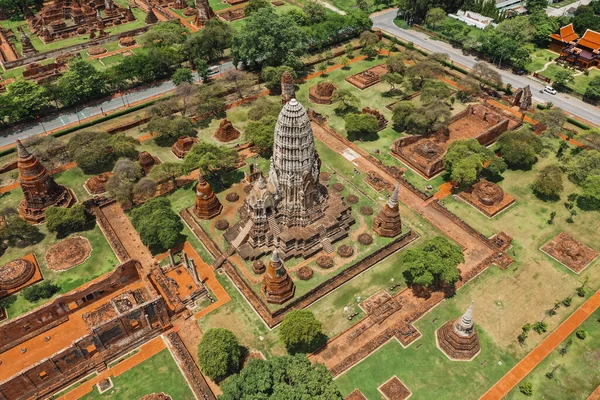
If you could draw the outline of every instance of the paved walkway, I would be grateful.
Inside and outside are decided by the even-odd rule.
[[[600,289],[593,296],[584,303],[568,318],[556,329],[549,335],[535,348],[479,399],[481,400],[498,400],[504,397],[562,342],[580,326],[600,305]]]
[[[97,375],[93,378],[83,383],[73,390],[60,397],[58,400],[78,400],[87,394],[92,392],[96,384],[103,379],[111,377],[116,377],[155,355],[161,351],[166,349],[166,344],[160,335],[139,347],[139,351],[135,354],[121,362],[117,364],[113,367]]]

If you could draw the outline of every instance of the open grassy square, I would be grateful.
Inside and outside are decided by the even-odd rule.
[[[83,397],[84,400],[107,399],[138,399],[146,395],[154,393],[164,393],[168,395],[173,399],[192,400],[195,398],[184,377],[181,373],[169,350],[165,349],[120,375],[111,378],[114,387],[100,394],[95,386],[93,392]]]

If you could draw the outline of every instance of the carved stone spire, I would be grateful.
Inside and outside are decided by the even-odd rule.
[[[394,237],[402,232],[402,227],[398,204],[399,184],[397,184],[392,194],[389,198],[385,206],[373,220],[373,230],[381,236],[384,237]]]

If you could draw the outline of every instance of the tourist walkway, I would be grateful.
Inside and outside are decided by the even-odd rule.
[[[503,398],[563,341],[579,327],[600,305],[600,289],[595,294],[584,303],[556,329],[549,335],[535,348],[480,398],[480,400],[499,400]]]

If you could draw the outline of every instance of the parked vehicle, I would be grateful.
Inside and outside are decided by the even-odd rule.
[[[557,92],[554,88],[550,86],[546,86],[543,91],[552,95],[556,95],[557,93]]]

